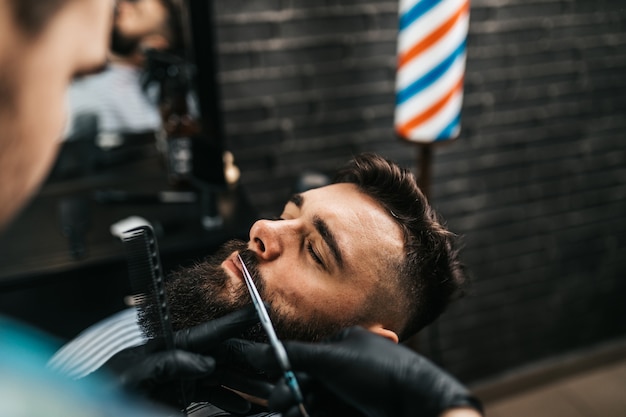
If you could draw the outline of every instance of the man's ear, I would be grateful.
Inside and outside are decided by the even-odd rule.
[[[384,327],[380,324],[376,324],[365,327],[370,331],[383,337],[388,339],[397,344],[399,342],[399,338],[397,334],[395,332]]]

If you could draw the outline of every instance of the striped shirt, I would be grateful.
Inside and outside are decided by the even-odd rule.
[[[98,128],[100,132],[118,133],[123,132],[127,133],[159,130],[161,126],[161,118],[155,98],[151,98],[142,88],[142,70],[128,65],[112,63],[101,73],[95,74],[76,81],[71,85],[67,96],[69,107],[70,119],[74,120],[79,114],[95,114],[98,118]],[[74,126],[70,122],[65,137],[72,136]]]

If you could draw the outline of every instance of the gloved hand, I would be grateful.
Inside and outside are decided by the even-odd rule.
[[[313,402],[315,397],[327,398],[331,393],[344,403],[368,417],[437,417],[445,410],[456,407],[471,407],[482,413],[480,402],[471,396],[467,389],[451,376],[420,355],[409,349],[359,327],[353,327],[343,331],[327,342],[314,344],[295,342],[284,342],[294,372],[303,371],[318,382],[317,388],[313,385],[304,387],[305,405],[312,415],[340,415],[324,407],[323,401]],[[243,360],[261,367],[269,372],[276,372],[278,368],[274,352],[268,345],[238,340],[229,344],[233,360]],[[283,412],[286,417],[299,415],[293,399],[282,380],[275,388],[269,399],[270,409]],[[317,390],[312,397],[310,389]],[[304,377],[302,385],[308,385]]]
[[[221,388],[224,380],[228,380],[228,384],[245,386],[250,391],[257,390],[256,394],[266,396],[273,386],[265,381],[258,381],[231,373],[224,375],[212,354],[216,347],[227,338],[235,336],[259,321],[254,307],[250,306],[220,318],[193,327],[176,332],[174,336],[175,350],[164,351],[162,340],[153,340],[142,346],[120,352],[107,363],[108,368],[116,370],[118,382],[123,388],[138,391],[152,399],[177,408],[181,408],[181,392],[187,406],[190,401],[208,401],[225,410],[238,413],[245,412],[250,408],[250,403],[231,391]]]

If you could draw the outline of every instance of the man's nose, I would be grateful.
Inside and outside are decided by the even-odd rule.
[[[257,220],[250,229],[250,239],[251,249],[256,252],[259,257],[264,260],[269,261],[276,259],[282,254],[286,246],[291,235],[293,235],[293,225],[287,224],[292,221],[284,220],[279,221],[265,220]]]

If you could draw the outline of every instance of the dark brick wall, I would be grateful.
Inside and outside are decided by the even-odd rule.
[[[626,139],[626,6],[622,1],[552,0],[476,0],[472,2],[462,133],[458,141],[436,148],[432,172],[432,201],[454,230],[465,237],[465,259],[475,280],[470,294],[418,337],[418,348],[470,383],[537,361],[626,335]],[[264,216],[278,213],[298,173],[308,169],[331,172],[356,152],[376,151],[416,170],[417,147],[395,138],[392,131],[397,1],[378,0],[216,0],[215,4],[219,41],[220,76],[228,137],[225,145],[232,150],[242,171],[242,183]]]

